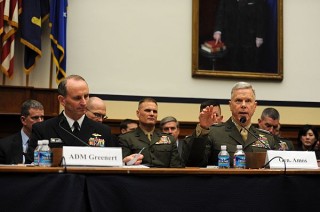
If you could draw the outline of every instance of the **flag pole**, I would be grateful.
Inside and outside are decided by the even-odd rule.
[[[6,76],[3,72],[3,76],[2,85],[5,85],[6,77]]]
[[[52,82],[53,68],[53,56],[51,52],[50,56],[51,54],[50,59],[50,70],[49,85],[50,90],[52,87]]]
[[[29,74],[27,74],[26,77],[26,87],[30,86],[29,85]]]

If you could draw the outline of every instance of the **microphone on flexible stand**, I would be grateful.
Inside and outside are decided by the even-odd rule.
[[[90,145],[78,137],[76,136],[72,133],[68,131],[68,130],[61,126],[61,124],[65,119],[66,118],[62,118],[59,123],[59,127],[70,135],[75,138],[83,144],[87,146],[92,147]]]
[[[22,154],[24,158],[24,163],[27,161],[32,161],[32,160],[29,155],[25,152],[22,152]],[[16,164],[18,164],[17,162]]]
[[[271,149],[268,144],[265,143],[261,138],[257,136],[253,133],[251,132],[246,128],[240,125],[242,129],[244,129],[250,134],[254,137],[261,143],[262,143],[265,148],[270,150]],[[243,116],[243,117],[240,118],[240,123],[243,124],[248,120],[245,119],[247,118]]]

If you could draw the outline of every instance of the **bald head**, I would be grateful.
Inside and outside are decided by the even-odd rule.
[[[87,108],[91,110],[92,109],[97,109],[97,108],[101,109],[106,110],[106,107],[104,101],[98,97],[90,97],[88,101]]]
[[[105,118],[106,114],[106,106],[104,101],[98,97],[90,97],[87,104],[87,110],[86,115],[91,119],[98,122],[102,122]]]

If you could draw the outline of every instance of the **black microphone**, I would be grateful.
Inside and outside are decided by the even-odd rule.
[[[30,156],[26,153],[24,152],[22,152],[22,154],[25,158],[25,163],[31,161],[34,161],[32,160],[31,160]],[[18,164],[18,163],[17,162],[17,164]]]
[[[269,150],[271,149],[261,138],[257,136],[253,133],[251,132],[246,128],[240,125],[242,129],[244,129],[250,134],[263,144],[265,148],[269,149]],[[244,116],[240,118],[240,123],[243,124],[247,121],[246,118],[246,116],[245,118]]]
[[[75,138],[83,144],[87,146],[88,146],[92,147],[90,145],[78,137],[76,136],[72,133],[68,131],[68,130],[61,126],[61,124],[65,119],[66,118],[62,118],[59,123],[59,127],[69,134],[70,135]]]

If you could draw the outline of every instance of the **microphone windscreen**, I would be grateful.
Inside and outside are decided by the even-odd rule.
[[[244,124],[247,120],[246,121],[246,116],[245,118],[244,116],[240,118],[240,123]]]

